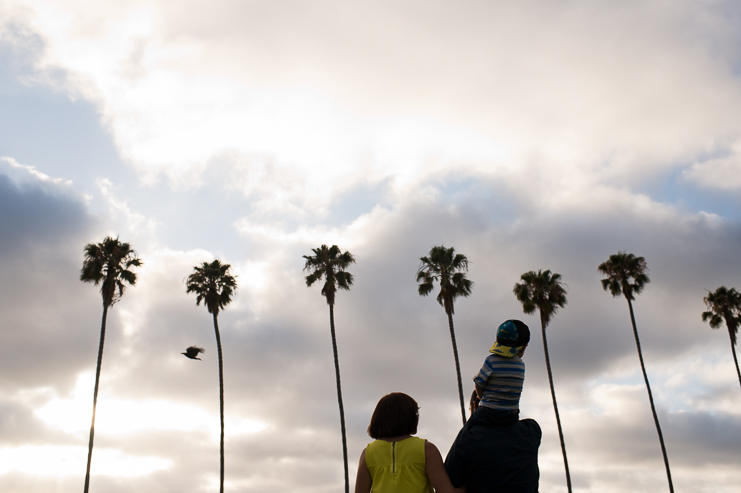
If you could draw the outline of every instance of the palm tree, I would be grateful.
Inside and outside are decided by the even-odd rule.
[[[453,247],[447,248],[441,245],[433,247],[427,256],[421,257],[416,277],[419,295],[426,296],[433,290],[435,280],[440,284],[440,291],[437,296],[438,303],[443,306],[447,315],[454,356],[460,404],[463,424],[465,425],[466,418],[459,360],[453,321],[454,307],[454,301],[458,296],[468,297],[471,293],[473,282],[466,278],[469,262],[466,256],[461,254],[456,254]]]
[[[343,451],[345,486],[345,493],[349,493],[349,480],[346,431],[343,402],[341,388],[340,370],[334,320],[333,310],[337,288],[348,290],[353,283],[353,276],[346,270],[355,260],[349,251],[341,252],[338,246],[334,245],[330,248],[323,244],[318,248],[313,248],[314,256],[302,256],[306,261],[303,272],[310,272],[305,278],[307,287],[312,286],[316,281],[325,280],[321,293],[326,299],[329,308],[331,337],[334,359],[337,393],[339,409]]]
[[[517,298],[522,304],[524,313],[533,314],[535,310],[539,309],[545,359],[554,409],[556,417],[559,436],[565,468],[568,492],[572,492],[570,475],[565,445],[555,393],[546,335],[546,328],[558,308],[563,308],[566,304],[566,290],[561,280],[561,275],[548,270],[536,272],[530,271],[521,275],[522,282],[514,285],[513,291]]]
[[[728,289],[722,285],[713,292],[709,292],[704,300],[709,310],[702,313],[702,320],[709,323],[712,329],[718,329],[724,320],[729,333],[732,352],[740,384],[741,382],[741,374],[735,349],[737,338],[738,329],[741,324],[741,294],[733,288]]]
[[[210,263],[204,262],[199,266],[195,266],[193,272],[186,278],[186,293],[196,293],[196,302],[198,306],[203,301],[208,311],[212,314],[218,353],[220,405],[220,422],[221,426],[220,443],[220,493],[224,492],[224,395],[223,372],[223,358],[218,319],[218,313],[230,303],[237,288],[236,277],[230,274],[231,265],[223,264],[217,259]]]
[[[101,291],[103,306],[103,310],[95,380],[92,419],[89,438],[89,445],[84,492],[88,493],[89,487],[91,460],[93,450],[95,417],[104,344],[108,309],[120,300],[125,290],[125,284],[135,285],[137,275],[129,269],[141,266],[142,262],[128,243],[123,243],[109,236],[100,243],[94,244],[87,244],[84,249],[84,259],[80,277],[80,281],[93,283],[95,285],[101,284]]]
[[[613,297],[623,295],[628,303],[630,316],[641,368],[646,386],[652,412],[660,443],[666,470],[670,492],[674,493],[668,458],[647,375],[636,325],[632,303],[635,294],[640,294],[645,286],[650,280],[647,274],[648,269],[644,257],[637,257],[631,253],[619,252],[610,256],[608,260],[599,265],[598,270],[607,277],[601,280],[602,286],[605,291],[609,290]]]

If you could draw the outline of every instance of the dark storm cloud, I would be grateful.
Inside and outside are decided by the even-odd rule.
[[[71,237],[77,237],[85,233],[89,227],[86,210],[81,202],[42,186],[34,184],[18,186],[7,176],[0,173],[0,232],[0,248],[4,256],[29,247],[47,247],[54,243],[66,244]]]
[[[70,377],[70,372],[79,367],[94,345],[88,336],[91,325],[96,325],[81,308],[95,293],[78,282],[82,248],[95,223],[79,200],[47,184],[29,184],[17,186],[6,175],[0,175],[0,276],[4,280],[0,285],[0,312],[3,355],[0,359],[0,374],[7,389],[28,385],[39,386]]]

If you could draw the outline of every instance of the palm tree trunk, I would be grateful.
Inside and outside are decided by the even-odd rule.
[[[94,437],[94,429],[98,392],[104,346],[106,325],[107,317],[108,305],[104,303],[104,308],[102,317],[100,338],[96,371],[96,377],[94,389],[93,409],[89,440],[89,448],[84,489],[84,493],[88,493],[89,487],[91,461],[93,449]]]
[[[220,423],[221,427],[220,436],[220,493],[224,493],[224,411],[224,396],[223,373],[223,359],[222,348],[218,323],[217,312],[213,313],[214,326],[217,345],[218,356],[219,374],[220,409]]]
[[[341,431],[343,452],[345,487],[345,493],[349,493],[349,477],[348,466],[347,447],[346,432],[344,410],[341,388],[340,370],[334,320],[333,309],[333,305],[329,303],[331,336],[333,350],[336,378],[337,393],[340,416]]]
[[[669,463],[663,437],[655,407],[650,386],[645,368],[642,352],[633,310],[631,300],[626,298],[628,302],[631,321],[640,362],[641,368],[646,386],[653,416],[659,439],[665,465],[669,486],[670,493],[674,493]]]
[[[729,327],[729,335],[731,338],[731,347],[734,360],[740,384],[741,384],[741,371],[739,371],[739,365],[736,352],[732,333],[731,334],[731,330]]]
[[[462,383],[457,345],[455,336],[452,313],[447,313],[450,333],[454,356],[457,380],[459,397],[463,426],[466,422],[466,416],[464,403]]]
[[[542,312],[540,312],[543,344],[546,364],[551,393],[557,424],[558,431],[565,469],[568,492],[571,493],[572,490],[570,474],[567,457],[564,438],[557,404],[551,368],[546,333],[546,324],[544,320]]]

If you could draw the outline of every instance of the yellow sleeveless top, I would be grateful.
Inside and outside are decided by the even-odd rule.
[[[367,446],[365,454],[365,460],[372,479],[372,493],[432,493],[433,491],[426,474],[425,450],[425,440],[417,437],[411,437],[397,442],[388,442],[381,440],[376,440]]]

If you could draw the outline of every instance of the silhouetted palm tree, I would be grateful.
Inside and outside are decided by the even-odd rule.
[[[709,310],[702,313],[702,320],[709,323],[712,329],[718,329],[724,321],[728,330],[731,342],[731,348],[740,384],[741,384],[741,374],[735,349],[737,338],[738,329],[741,324],[741,294],[733,288],[728,289],[722,285],[713,292],[709,292],[704,300]]]
[[[564,462],[568,491],[572,492],[570,475],[565,445],[555,393],[546,334],[546,328],[557,309],[565,306],[567,302],[566,297],[566,290],[561,280],[561,275],[548,270],[536,272],[530,271],[521,275],[522,283],[516,283],[513,289],[514,294],[522,304],[524,313],[533,314],[535,310],[539,310],[545,359],[554,409],[556,417],[559,436]]]
[[[220,405],[220,422],[221,426],[220,443],[220,493],[224,492],[224,395],[223,372],[223,358],[218,319],[218,313],[232,301],[232,296],[237,289],[236,277],[230,274],[231,265],[223,264],[217,259],[210,263],[204,262],[199,266],[195,266],[193,272],[186,280],[186,293],[196,293],[196,301],[198,306],[203,301],[208,311],[212,314],[218,353]]]
[[[89,438],[89,448],[84,489],[85,493],[89,490],[90,471],[94,437],[94,427],[100,376],[105,337],[107,315],[108,309],[121,298],[125,290],[125,284],[135,285],[137,275],[129,269],[141,266],[142,262],[129,244],[120,242],[118,238],[107,237],[100,243],[86,245],[84,249],[84,259],[80,277],[80,281],[93,283],[95,285],[101,284],[101,291],[103,306],[103,311],[95,380],[92,419]]]
[[[349,493],[349,480],[346,433],[344,410],[341,388],[340,370],[335,330],[333,309],[337,288],[349,290],[353,282],[353,276],[346,270],[355,260],[349,251],[342,252],[336,244],[329,248],[324,243],[321,247],[312,249],[314,256],[302,256],[306,260],[304,272],[310,272],[305,278],[307,287],[312,286],[316,281],[325,280],[321,292],[329,306],[331,336],[334,358],[337,393],[340,416],[345,480],[345,493]]]
[[[667,454],[646,371],[632,305],[634,295],[642,293],[643,287],[651,281],[647,274],[648,269],[644,257],[637,257],[631,253],[619,252],[610,256],[608,260],[599,265],[598,270],[608,277],[601,280],[602,286],[605,291],[609,290],[613,297],[622,295],[627,299],[633,331],[642,371],[647,390],[651,408],[660,443],[666,470],[670,493],[674,491]]]
[[[428,255],[420,258],[421,262],[417,272],[418,292],[420,296],[427,296],[433,290],[435,281],[439,283],[440,289],[437,298],[438,303],[443,306],[447,315],[454,356],[463,425],[466,421],[466,417],[458,353],[453,321],[454,307],[454,301],[458,296],[468,297],[471,293],[473,282],[466,278],[469,262],[465,255],[455,253],[454,247],[448,248],[441,246],[433,246]]]

